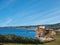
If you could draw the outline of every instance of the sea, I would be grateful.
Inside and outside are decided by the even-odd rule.
[[[29,38],[36,38],[36,34],[35,30],[22,29],[14,28],[0,28],[0,34],[4,35],[13,34],[19,36],[21,36]]]

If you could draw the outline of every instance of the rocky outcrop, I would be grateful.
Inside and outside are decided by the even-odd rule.
[[[36,35],[37,39],[41,42],[46,42],[55,40],[56,39],[55,35],[56,37],[56,32],[55,31],[51,29],[52,30],[48,29],[50,30],[46,30],[42,28],[37,27],[36,30]]]

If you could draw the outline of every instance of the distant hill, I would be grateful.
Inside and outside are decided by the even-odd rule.
[[[40,26],[44,26],[49,29],[60,29],[60,23],[56,23],[58,24],[50,24],[42,25],[38,25],[26,26],[10,26],[0,27],[1,28],[16,28],[21,29],[19,28],[24,29],[35,30],[35,28]]]

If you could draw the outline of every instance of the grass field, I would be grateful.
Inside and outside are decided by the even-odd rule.
[[[13,43],[0,43],[0,45],[60,45],[60,32],[59,32],[56,37],[56,40],[54,41],[42,44],[25,44]]]

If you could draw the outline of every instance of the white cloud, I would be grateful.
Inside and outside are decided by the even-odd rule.
[[[34,24],[44,24],[49,22],[52,21],[52,20],[55,21],[56,18],[58,20],[57,18],[60,17],[59,13],[60,14],[60,10],[57,10],[46,15],[46,16],[45,15],[43,19],[41,19],[38,17],[38,19],[36,20],[35,19],[33,20],[34,21]],[[49,17],[49,18],[46,18],[46,17]],[[59,22],[59,21],[58,21]],[[51,23],[52,23],[52,22]]]
[[[56,18],[59,18],[59,16],[55,15],[57,16],[55,16],[48,18],[41,20],[36,21],[35,24],[46,24],[44,23],[48,24],[48,22],[49,22],[53,23],[55,21],[56,24],[57,19],[59,23],[59,20]],[[52,22],[50,21],[54,21]]]
[[[7,18],[4,22],[3,21],[1,26],[8,26],[8,24],[12,22],[12,18]]]

